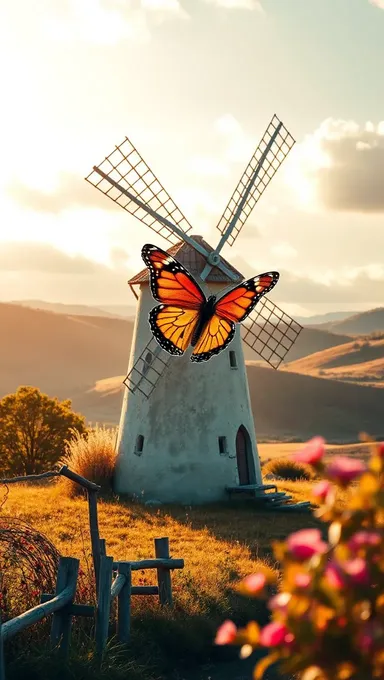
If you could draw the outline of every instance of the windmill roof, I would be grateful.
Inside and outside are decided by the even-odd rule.
[[[198,277],[201,273],[206,263],[205,257],[196,250],[187,242],[181,240],[166,251],[176,258],[193,276]],[[223,272],[217,267],[213,267],[206,279],[207,282],[213,282],[232,283],[233,281]],[[149,281],[149,270],[145,268],[128,281],[129,284],[140,284]],[[213,252],[214,249],[200,236],[193,235],[192,238],[206,249],[208,253]],[[237,276],[243,278],[242,274],[223,258],[221,258],[224,265]]]

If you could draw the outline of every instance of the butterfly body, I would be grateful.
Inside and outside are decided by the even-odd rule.
[[[279,278],[278,272],[269,272],[240,283],[220,298],[213,294],[207,298],[197,282],[183,265],[166,252],[155,246],[146,243],[142,250],[142,257],[150,272],[150,284],[153,297],[161,303],[149,312],[149,322],[153,335],[162,348],[174,355],[182,355],[190,345],[194,348],[191,357],[192,362],[206,361],[226,348],[235,335],[236,324],[244,320],[251,312],[260,298],[275,286]]]
[[[214,313],[214,308],[216,300],[216,296],[211,294],[206,301],[202,303],[199,312],[199,320],[193,333],[190,345],[194,348],[196,344],[203,331],[206,324],[212,317]]]

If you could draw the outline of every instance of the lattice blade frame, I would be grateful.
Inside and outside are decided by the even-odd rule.
[[[249,325],[242,324],[241,333],[243,341],[268,363],[274,368],[277,369],[297,339],[303,327],[282,310],[269,299],[263,296],[256,307],[248,318]]]
[[[191,225],[139,153],[127,137],[122,143],[97,166],[102,172],[120,185],[124,190],[128,191],[162,217],[167,219],[186,233],[192,229]],[[157,221],[156,217],[146,211],[131,200],[116,187],[109,183],[107,179],[101,176],[94,169],[85,179],[128,212],[145,224],[173,245],[179,242],[180,238],[167,226]]]
[[[278,169],[296,142],[275,114],[265,132],[263,137],[242,176],[224,212],[216,227],[222,235],[228,229],[229,233],[227,243],[232,246],[254,207]],[[256,173],[256,178],[245,200],[244,205],[241,204],[248,189]],[[234,228],[230,231],[231,224],[240,209]],[[275,138],[271,145],[273,137]]]
[[[161,349],[154,337],[152,337],[143,350],[123,382],[132,393],[139,391],[147,398],[150,396],[168,365],[171,358],[171,355]]]

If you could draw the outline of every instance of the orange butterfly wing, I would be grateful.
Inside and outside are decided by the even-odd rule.
[[[142,249],[142,257],[150,272],[150,282],[152,294],[155,299],[164,304],[175,305],[187,309],[199,309],[206,299],[204,294],[200,287],[194,280],[187,270],[169,254],[156,246],[146,244]]]
[[[153,335],[162,348],[171,354],[180,355],[186,350],[190,342],[199,319],[201,306],[206,300],[204,293],[186,269],[169,254],[156,246],[146,244],[142,250],[142,257],[149,270],[152,296],[162,304],[152,309],[149,315],[149,322]]]
[[[196,344],[190,360],[194,362],[206,361],[226,348],[235,335],[235,323],[240,323],[250,314],[262,296],[271,290],[279,281],[279,272],[267,272],[259,275],[243,282],[231,290],[216,302],[213,315],[204,328]]]

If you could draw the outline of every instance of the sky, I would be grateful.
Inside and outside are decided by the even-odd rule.
[[[337,310],[364,310],[384,304],[384,0],[54,0],[0,0],[0,51],[2,98],[0,137],[0,300],[40,299],[55,302],[100,305],[133,303],[127,280],[143,267],[139,251],[147,241],[166,248],[168,243],[83,180],[127,135],[194,227],[214,247],[220,238],[215,226],[272,116],[276,113],[297,142],[260,199],[232,247],[225,245],[223,255],[247,277],[272,269],[280,271],[280,280],[270,297],[288,313],[303,316]]]

